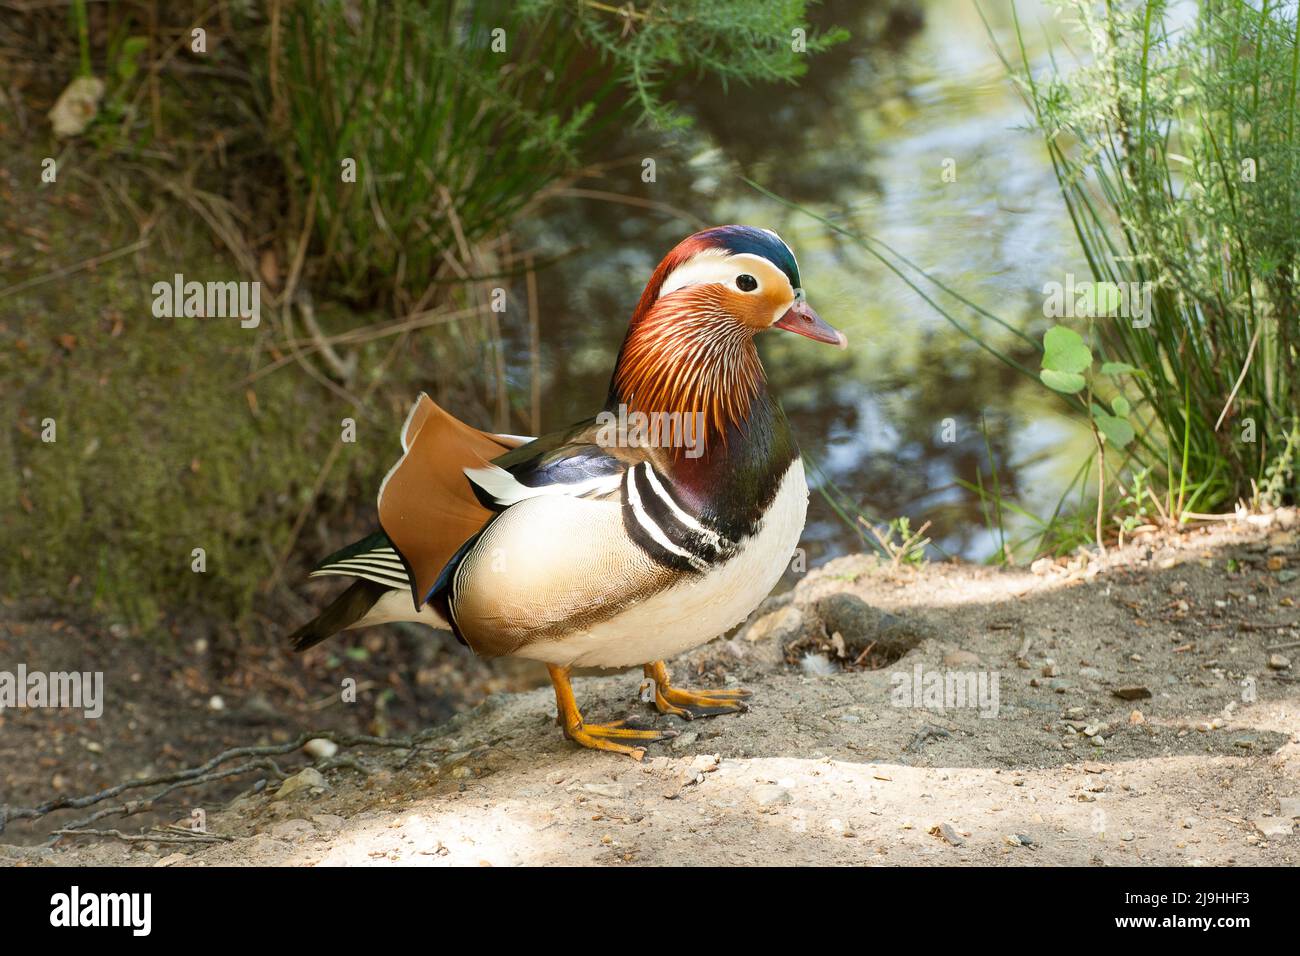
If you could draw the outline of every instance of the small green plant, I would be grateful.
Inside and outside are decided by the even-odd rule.
[[[148,48],[148,38],[140,35],[114,36],[109,41],[108,59],[111,66],[108,79],[108,91],[91,131],[96,144],[103,153],[115,152],[129,141],[128,130],[134,112],[131,100],[134,89],[134,82],[139,72],[141,58]]]
[[[1118,511],[1113,520],[1118,527],[1119,541],[1122,547],[1125,537],[1138,532],[1155,528],[1157,517],[1162,522],[1167,521],[1167,516],[1149,484],[1150,468],[1142,468],[1132,471],[1127,485],[1122,477],[1116,477],[1116,484],[1121,494]],[[1152,513],[1152,507],[1158,515]]]
[[[1110,401],[1109,411],[1092,399],[1100,376],[1113,378],[1125,375],[1138,374],[1139,370],[1125,363],[1104,362],[1094,371],[1095,361],[1091,350],[1078,333],[1068,327],[1054,326],[1045,333],[1040,381],[1055,391],[1069,395],[1082,395],[1091,417],[1091,425],[1103,440],[1120,449],[1127,447],[1135,439],[1135,432],[1130,420],[1131,405],[1123,395],[1115,395]]]
[[[1288,488],[1294,487],[1296,475],[1296,458],[1300,448],[1300,422],[1297,422],[1287,434],[1284,446],[1273,461],[1265,468],[1263,485],[1259,488],[1256,504],[1268,508],[1274,508],[1283,503]]]
[[[1098,497],[1096,523],[1096,544],[1104,550],[1103,515],[1105,504],[1105,452],[1107,444],[1121,451],[1134,441],[1136,433],[1130,418],[1132,410],[1130,403],[1122,394],[1115,394],[1109,401],[1109,408],[1100,403],[1096,396],[1097,387],[1103,380],[1141,374],[1140,370],[1124,362],[1102,362],[1094,369],[1096,362],[1092,351],[1079,333],[1065,326],[1058,325],[1048,329],[1043,338],[1044,349],[1039,377],[1043,384],[1057,392],[1081,399],[1098,452]]]
[[[884,555],[888,557],[893,567],[898,568],[905,564],[916,566],[924,563],[926,556],[926,548],[932,542],[924,535],[931,523],[927,520],[916,532],[911,531],[910,519],[904,516],[900,516],[879,527],[859,517],[861,523],[875,539]]]

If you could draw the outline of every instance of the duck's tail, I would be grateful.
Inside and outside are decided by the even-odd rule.
[[[312,572],[312,576],[337,575],[353,578],[353,583],[322,611],[318,616],[289,635],[288,641],[295,651],[302,651],[343,630],[396,621],[412,621],[443,628],[448,626],[436,610],[427,605],[417,611],[412,600],[406,571],[390,540],[380,531],[361,539],[327,558]]]
[[[357,579],[316,617],[289,635],[288,640],[294,651],[301,652],[348,628],[359,625],[384,597],[395,589],[364,579]]]

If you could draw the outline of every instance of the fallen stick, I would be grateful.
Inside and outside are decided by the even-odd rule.
[[[135,804],[152,806],[153,802],[182,787],[197,786],[254,769],[267,769],[265,764],[272,761],[253,760],[236,769],[216,770],[222,764],[241,757],[263,758],[295,752],[312,739],[327,739],[342,747],[369,746],[413,750],[436,734],[436,729],[430,729],[409,737],[391,738],[345,734],[332,731],[310,731],[285,744],[237,747],[226,750],[198,766],[128,781],[82,796],[61,795],[34,807],[12,807],[0,804],[0,834],[9,821],[21,819],[38,819],[58,810],[90,807],[134,789],[171,784],[157,794],[120,806],[129,807]],[[112,813],[97,813],[82,822],[87,822]]]
[[[204,844],[232,842],[234,837],[214,834],[202,834],[182,835],[178,833],[173,835],[152,833],[136,834],[127,834],[115,829],[106,830],[90,829],[61,829],[52,831],[53,835],[66,836],[91,836],[111,838],[127,842],[144,842],[178,844]]]

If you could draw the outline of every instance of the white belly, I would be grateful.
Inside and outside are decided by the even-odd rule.
[[[808,491],[801,459],[796,458],[786,473],[759,530],[742,544],[741,550],[727,562],[694,579],[661,591],[612,619],[581,632],[553,641],[541,641],[521,647],[514,655],[561,666],[623,667],[669,658],[711,640],[745,619],[771,591],[784,573],[802,534],[807,511]]]

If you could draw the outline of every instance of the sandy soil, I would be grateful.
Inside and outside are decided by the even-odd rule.
[[[0,862],[11,864],[243,865],[786,864],[1294,864],[1300,861],[1300,698],[1292,662],[1300,653],[1295,512],[1243,523],[1145,538],[1101,559],[1083,556],[1010,572],[954,563],[895,569],[866,556],[843,558],[809,574],[790,592],[769,600],[740,632],[672,663],[679,684],[742,684],[756,692],[749,712],[689,722],[657,715],[637,698],[638,673],[578,679],[578,697],[589,720],[634,717],[681,733],[651,748],[643,761],[575,748],[556,729],[550,690],[498,695],[438,726],[416,751],[350,748],[320,777],[314,769],[206,810],[208,832],[229,841],[195,846],[80,838],[40,847],[0,846]],[[923,694],[931,674],[983,683],[984,698],[938,709]],[[184,824],[203,793],[180,791],[172,818]],[[900,695],[920,682],[921,707]],[[302,756],[281,763],[291,773],[310,763]]]

